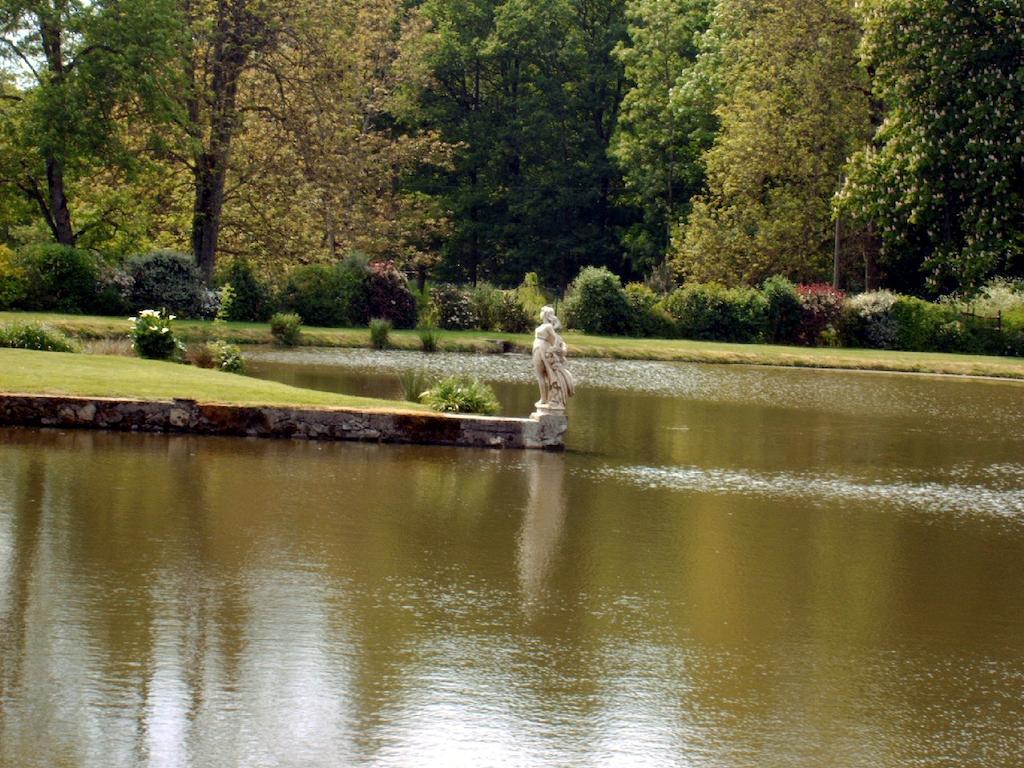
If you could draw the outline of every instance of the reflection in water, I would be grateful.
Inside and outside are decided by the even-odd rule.
[[[517,561],[521,586],[525,599],[525,605],[528,610],[542,596],[545,578],[551,570],[565,520],[566,502],[563,491],[563,483],[565,472],[565,459],[563,455],[546,452],[531,452],[526,458],[529,487],[528,505],[525,512],[519,538]]]
[[[765,371],[752,403],[589,389],[573,402],[572,450],[561,454],[0,429],[0,765],[4,768],[159,766],[495,766],[502,765],[779,767],[999,766],[1024,764],[1024,571],[1020,567],[1024,439],[1019,386],[857,376],[842,381]],[[830,410],[827,396],[796,403],[786,392],[807,392],[816,382],[850,397]],[[529,406],[535,394],[529,383],[504,385],[503,401]],[[722,371],[728,387],[753,373]],[[928,415],[962,412],[973,397],[970,417]]]

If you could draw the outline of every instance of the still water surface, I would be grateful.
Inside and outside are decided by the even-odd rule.
[[[1024,385],[989,381],[798,370],[576,360],[581,394],[571,403],[569,449],[565,454],[0,429],[0,766],[1018,766],[1024,756]],[[249,363],[254,374],[307,386],[384,396],[400,394],[394,371],[411,365],[472,371],[493,381],[508,414],[526,415],[535,396],[526,359],[305,351],[260,353]]]

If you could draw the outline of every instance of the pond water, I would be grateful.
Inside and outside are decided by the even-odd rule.
[[[1024,387],[1010,382],[789,369],[573,360],[582,385],[571,405],[568,450],[562,454],[0,428],[0,766],[903,766],[1017,766],[1024,758]],[[535,395],[526,357],[265,349],[249,359],[252,374],[315,388],[400,397],[397,370],[417,367],[474,373],[493,382],[508,415],[527,415]]]

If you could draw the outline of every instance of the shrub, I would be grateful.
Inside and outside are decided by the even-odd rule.
[[[420,403],[422,397],[435,382],[434,377],[424,370],[419,369],[402,371],[398,376],[405,401]]]
[[[98,264],[91,254],[83,250],[54,244],[28,246],[20,252],[18,259],[25,276],[25,292],[20,306],[29,310],[68,312],[82,312],[91,310],[95,301],[97,280],[99,273]]]
[[[889,291],[884,290],[864,293],[848,298],[842,307],[839,328],[844,345],[854,347],[866,347],[880,349],[897,349],[898,328],[893,312],[898,296]]]
[[[13,252],[5,246],[0,245],[0,310],[12,309],[18,307],[24,299],[28,289],[26,272],[19,264]]]
[[[591,334],[616,335],[628,333],[630,326],[630,313],[625,294],[619,278],[607,269],[602,267],[585,267],[570,285],[565,303],[565,312],[567,321],[570,326]]]
[[[532,319],[520,299],[517,291],[499,291],[495,309],[494,326],[496,330],[507,333],[522,333],[531,330]]]
[[[132,257],[126,262],[126,270],[132,279],[130,306],[132,310],[156,306],[162,307],[177,315],[196,318],[213,318],[217,310],[217,296],[206,287],[198,270],[189,256],[171,251],[154,251],[149,253]]]
[[[388,320],[396,328],[412,328],[416,325],[417,306],[416,299],[409,288],[406,276],[390,261],[372,262],[366,281],[367,309],[371,316]]]
[[[382,318],[374,318],[370,320],[369,328],[371,344],[374,349],[383,350],[389,346],[389,334],[392,329],[392,325],[389,320]]]
[[[216,368],[223,371],[233,373],[243,373],[245,368],[244,360],[239,347],[222,340],[218,340],[207,344],[211,349]]]
[[[223,319],[231,321],[266,322],[274,310],[269,288],[257,277],[250,263],[245,259],[235,259],[228,266],[223,275],[223,281],[231,286],[233,293],[233,299],[229,307],[225,307],[222,299],[221,306],[221,314]]]
[[[959,347],[958,333],[949,332],[955,327],[958,313],[954,308],[947,305],[937,304],[907,296],[897,296],[890,312],[896,330],[894,348],[903,350],[920,351],[956,351]]]
[[[464,376],[451,376],[439,381],[422,395],[421,401],[437,412],[472,413],[490,415],[498,413],[501,407],[492,388],[477,379]]]
[[[666,297],[664,304],[667,312],[676,320],[680,334],[685,338],[734,342],[753,342],[762,338],[766,323],[767,301],[758,291],[746,287],[728,288],[716,283],[699,284],[693,283],[678,289]]]
[[[33,324],[12,323],[0,327],[0,347],[16,348],[32,350],[64,352],[72,352],[76,351],[75,347],[67,337],[60,333],[43,325]]]
[[[431,287],[430,305],[433,312],[436,316],[440,327],[446,330],[466,330],[476,326],[476,318],[472,308],[472,304],[467,294],[457,286],[446,284],[438,284]]]
[[[431,353],[437,350],[440,335],[437,329],[431,326],[418,328],[418,334],[420,341],[422,352]]]
[[[134,278],[123,267],[107,265],[101,269],[96,284],[96,294],[93,305],[92,310],[99,314],[114,317],[118,317],[128,314],[132,311],[131,301],[134,284]]]
[[[212,343],[206,342],[188,344],[183,354],[183,359],[186,364],[205,369],[213,369],[216,365],[215,353]]]
[[[665,310],[654,291],[645,284],[639,283],[630,283],[625,286],[625,293],[629,311],[629,334],[633,336],[652,337],[669,337],[673,335],[675,327],[672,319]]]
[[[828,329],[836,330],[846,294],[828,284],[797,285],[797,291],[802,305],[800,326],[796,339],[799,343],[811,346],[818,344],[822,334]]]
[[[1016,313],[1024,313],[1024,282],[1002,279],[996,279],[987,284],[973,300],[964,307],[964,311],[972,311],[980,315],[989,317],[1004,316]]]
[[[497,326],[498,307],[500,300],[501,292],[488,282],[480,282],[467,290],[468,296],[475,320],[475,326],[482,330],[494,330]]]
[[[304,324],[325,327],[366,325],[369,318],[367,306],[367,269],[362,263],[348,259],[335,265],[315,264],[298,267],[288,274],[280,303],[283,308],[299,315]]]
[[[183,345],[175,339],[172,322],[176,317],[165,310],[159,311],[149,309],[141,311],[137,317],[130,318],[131,322],[130,335],[135,353],[144,358],[165,360],[173,358],[183,351]]]
[[[301,333],[301,318],[296,313],[275,313],[270,320],[270,329],[273,336],[278,343],[289,346],[293,346],[298,343]]]
[[[766,338],[773,343],[795,343],[799,336],[803,306],[795,285],[782,276],[773,276],[764,281],[761,291],[766,301]]]

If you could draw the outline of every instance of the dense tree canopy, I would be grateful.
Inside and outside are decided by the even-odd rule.
[[[528,271],[561,292],[584,266],[607,266],[629,280],[672,265],[677,279],[756,284],[773,273],[804,281],[828,278],[834,249],[848,264],[863,259],[867,281],[917,293],[972,291],[996,276],[1024,277],[1024,0],[543,0],[0,0],[0,244],[16,249],[56,241],[115,259],[153,247],[190,251],[209,281],[221,256],[246,257],[258,272],[279,274],[303,263],[339,261],[354,252],[392,261],[416,277],[518,284]]]
[[[1024,3],[1019,0],[981,0],[974,2],[947,2],[940,0],[877,0],[865,4],[865,35],[861,49],[865,63],[872,72],[875,94],[887,111],[872,144],[854,156],[842,201],[844,208],[879,229],[890,284],[906,290],[919,290],[925,277],[932,291],[976,288],[995,275],[1024,276]]]

